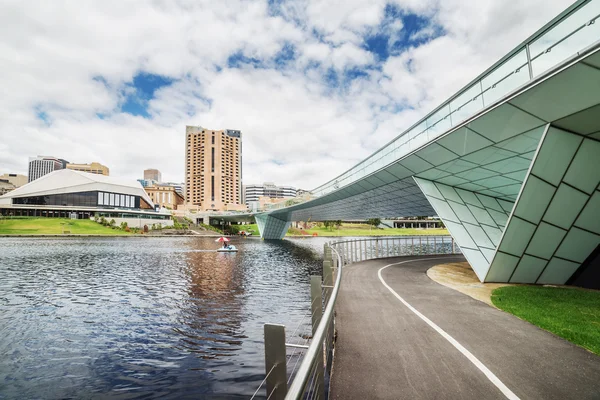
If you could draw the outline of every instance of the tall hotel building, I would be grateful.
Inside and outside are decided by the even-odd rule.
[[[186,126],[186,200],[188,204],[197,205],[203,210],[211,210],[220,211],[228,209],[230,205],[240,205],[242,198],[241,174],[242,170],[242,149],[241,130],[210,130],[197,126]]]

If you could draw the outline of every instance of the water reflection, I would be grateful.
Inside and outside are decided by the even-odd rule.
[[[244,299],[244,290],[242,269],[238,268],[236,254],[225,253],[189,252],[186,256],[186,271],[190,279],[187,299],[182,303],[179,321],[181,327],[173,327],[174,331],[182,336],[178,348],[186,350],[206,359],[211,359],[223,356],[234,355],[236,351],[241,349],[242,339],[246,338],[242,329],[242,307]]]
[[[323,239],[266,242],[257,239],[237,240],[238,254],[228,254],[205,251],[217,248],[212,239],[194,238],[118,238],[56,239],[2,238],[0,244],[0,398],[197,398],[249,398],[264,377],[263,323],[269,322],[286,324],[291,329],[296,327],[309,308],[309,275],[320,270]]]

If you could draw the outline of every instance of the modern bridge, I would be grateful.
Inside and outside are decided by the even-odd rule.
[[[550,284],[572,283],[576,279],[591,279],[599,283],[597,256],[600,237],[600,0],[583,0],[577,2],[547,24],[444,103],[368,158],[341,175],[314,190],[310,201],[256,215],[261,236],[266,239],[282,239],[292,221],[382,218],[437,215],[441,218],[481,281]]]

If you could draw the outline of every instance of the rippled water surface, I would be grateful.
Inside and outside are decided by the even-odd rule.
[[[249,398],[264,378],[263,323],[284,323],[291,332],[298,326],[309,307],[309,278],[320,269],[324,239],[318,238],[266,242],[258,239],[233,239],[240,251],[236,254],[208,251],[219,246],[210,238],[92,238],[78,239],[0,238],[0,399],[19,398]],[[303,325],[296,335],[306,334],[311,328]]]

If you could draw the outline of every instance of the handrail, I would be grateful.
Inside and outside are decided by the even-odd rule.
[[[326,333],[333,316],[335,303],[338,295],[341,283],[343,265],[341,257],[337,250],[330,246],[331,250],[336,254],[338,262],[337,263],[338,268],[336,280],[331,295],[324,311],[320,322],[313,336],[313,339],[307,351],[285,398],[287,400],[292,400],[301,399],[303,395],[308,382],[312,366],[314,362],[322,362],[322,343],[324,342]],[[320,352],[321,358],[318,358]]]

